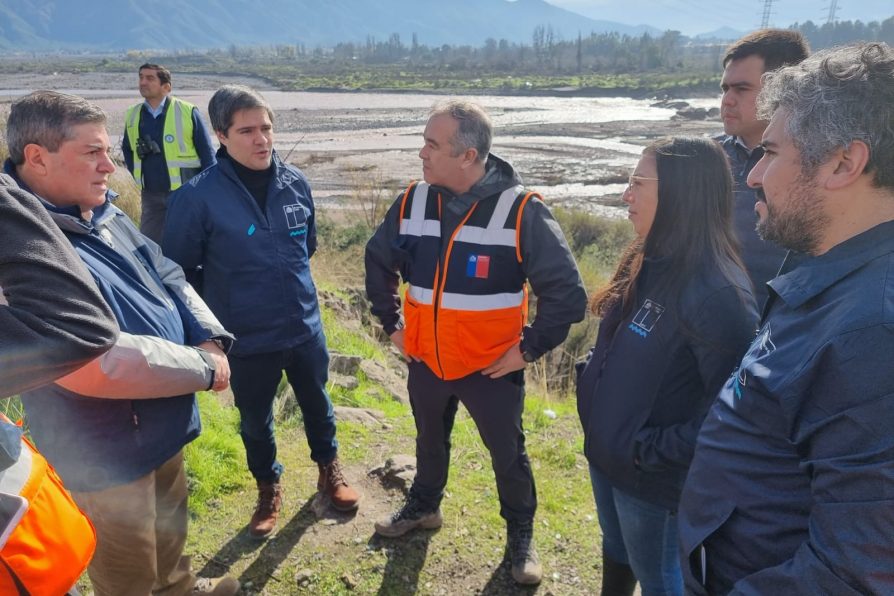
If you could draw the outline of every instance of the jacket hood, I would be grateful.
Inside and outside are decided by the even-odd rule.
[[[445,187],[435,186],[445,195],[455,197],[447,202],[447,209],[457,214],[464,213],[472,204],[491,196],[495,201],[501,192],[518,185],[523,185],[522,179],[510,163],[492,153],[488,156],[485,166],[485,175],[466,192],[460,195],[455,195]]]
[[[476,199],[480,199],[500,193],[509,188],[519,185],[523,185],[523,181],[512,165],[507,161],[490,152],[485,165],[485,174],[467,193],[476,196]]]
[[[487,161],[484,165],[484,176],[470,188],[467,194],[471,195],[477,200],[500,193],[509,188],[523,184],[521,177],[508,161],[491,153],[487,157]]]

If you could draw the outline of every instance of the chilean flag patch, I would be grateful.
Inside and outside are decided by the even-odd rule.
[[[490,256],[482,255],[470,255],[467,264],[467,276],[483,279],[487,279],[489,274]]]

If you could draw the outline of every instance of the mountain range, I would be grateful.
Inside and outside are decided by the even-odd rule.
[[[590,19],[540,0],[376,0],[327,0],[192,0],[185,2],[174,0],[93,0],[89,2],[66,0],[0,0],[0,49],[7,51],[118,51],[132,49],[186,50],[267,44],[302,44],[307,48],[332,46],[339,42],[365,43],[370,37],[382,42],[395,33],[407,44],[415,33],[420,44],[430,45],[481,45],[488,38],[530,43],[534,29],[539,26],[550,27],[557,37],[568,40],[583,35],[613,31],[626,35],[661,34],[657,28]]]

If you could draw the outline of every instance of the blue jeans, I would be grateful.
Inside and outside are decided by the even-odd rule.
[[[612,486],[607,477],[590,465],[590,476],[597,507],[598,517],[603,538],[603,554],[616,562],[628,564],[632,569],[640,585],[643,596],[680,595],[684,592],[679,558],[677,520],[674,512],[633,497]]]
[[[329,355],[326,346],[325,334],[321,334],[295,347],[277,352],[230,358],[231,383],[236,405],[240,412],[240,433],[245,446],[249,470],[256,480],[266,482],[278,481],[284,467],[276,458],[277,450],[274,433],[273,405],[275,393],[284,371],[293,389],[304,420],[305,431],[312,461],[324,464],[331,462],[337,454],[336,427],[332,404],[325,387],[328,380]]]

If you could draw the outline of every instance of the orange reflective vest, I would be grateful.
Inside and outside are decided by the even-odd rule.
[[[398,244],[409,253],[409,265],[403,276],[409,284],[403,306],[405,322],[405,348],[408,354],[420,358],[442,379],[449,380],[460,378],[487,367],[519,341],[527,318],[527,280],[522,268],[519,234],[523,207],[535,193],[525,193],[519,185],[473,204],[456,229],[442,231],[450,237],[442,237],[440,194],[425,183],[414,183],[407,188],[401,202]]]
[[[53,469],[29,442],[23,438],[19,458],[14,464],[0,472],[0,492],[15,497],[23,497],[26,509],[0,551],[0,594],[37,595],[63,594],[73,586],[86,569],[94,553],[96,542],[95,530],[89,520],[76,505]],[[0,424],[11,424],[7,418],[0,413]]]

